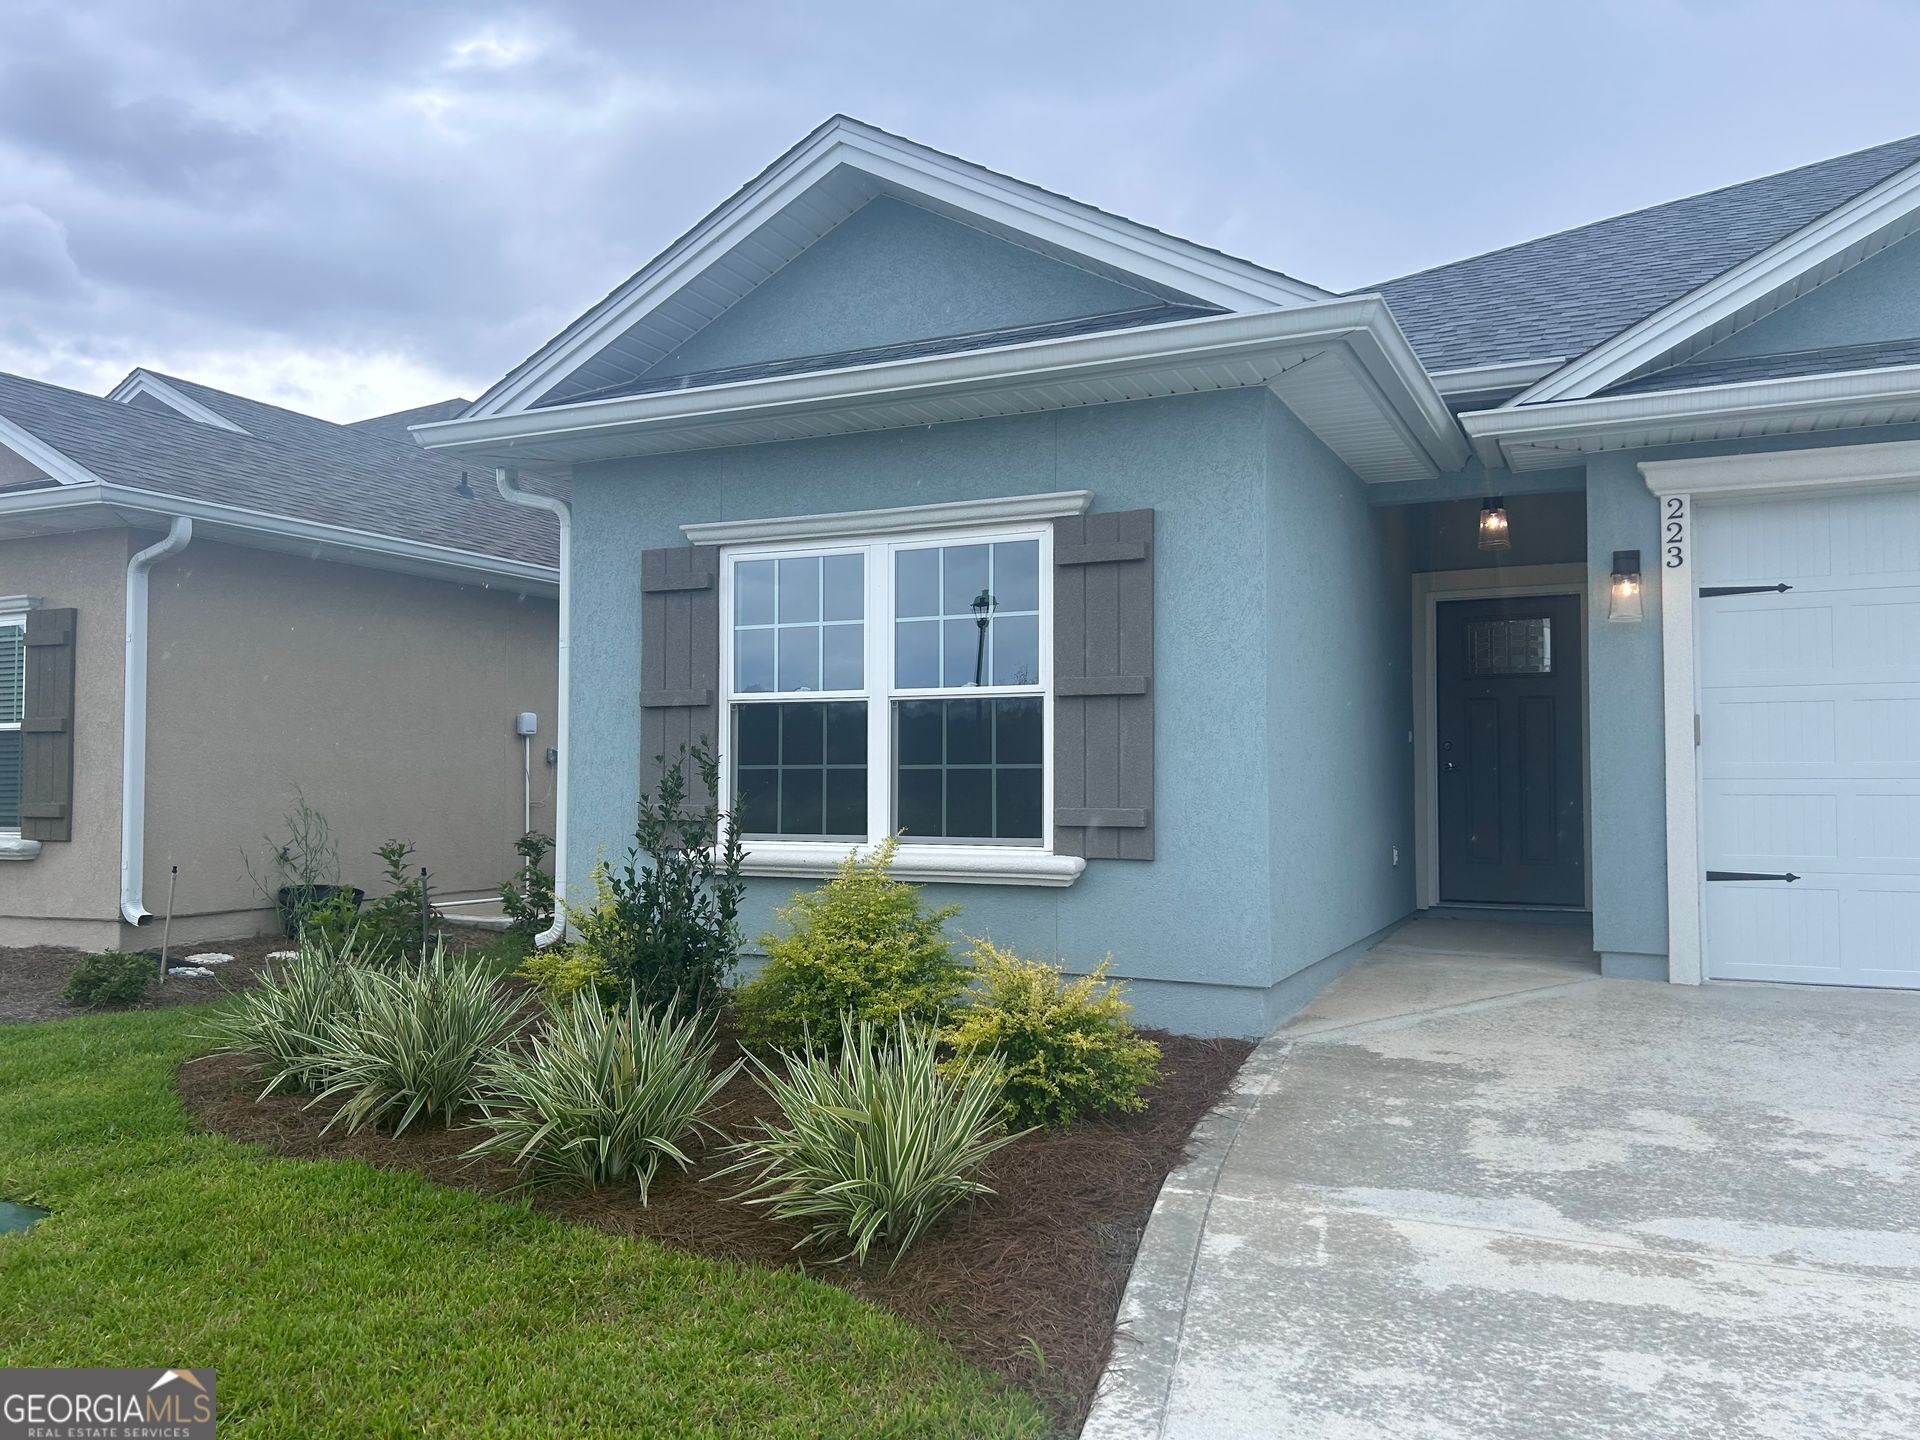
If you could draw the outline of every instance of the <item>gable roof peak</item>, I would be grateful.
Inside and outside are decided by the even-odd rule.
[[[1268,310],[1335,298],[1318,287],[976,164],[844,114],[833,114],[623,283],[483,394],[468,413],[473,417],[522,412],[551,397],[563,381],[570,390],[602,391],[628,383],[870,201],[885,194],[1165,300],[1240,312]]]

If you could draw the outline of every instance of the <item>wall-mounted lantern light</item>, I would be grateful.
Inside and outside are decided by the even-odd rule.
[[[1621,550],[1613,553],[1608,619],[1612,622],[1636,623],[1642,620],[1642,582],[1640,552],[1636,550]]]
[[[1482,551],[1498,551],[1511,549],[1508,517],[1503,497],[1490,497],[1483,502],[1479,516],[1477,546]]]

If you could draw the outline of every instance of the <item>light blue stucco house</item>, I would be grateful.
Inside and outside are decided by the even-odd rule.
[[[714,736],[750,851],[750,927],[852,848],[903,830],[899,870],[964,905],[963,928],[1082,969],[1111,954],[1146,1020],[1199,1033],[1263,1034],[1379,935],[1421,909],[1586,916],[1607,975],[1920,987],[1920,236],[1920,137],[1624,216],[1341,296],[841,117],[813,132],[454,420],[416,428],[419,443],[495,469],[504,494],[546,471],[571,476],[571,507],[532,491],[563,525],[563,872],[579,888],[598,853],[621,851],[656,754],[694,735]]]

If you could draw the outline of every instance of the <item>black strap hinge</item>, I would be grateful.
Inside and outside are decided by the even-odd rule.
[[[1733,586],[1712,586],[1702,587],[1698,593],[1703,598],[1761,593],[1785,593],[1794,588],[1789,584],[1782,582],[1777,584],[1767,585]]]
[[[1783,881],[1790,884],[1803,877],[1791,872],[1775,873],[1741,872],[1708,870],[1704,878],[1709,882],[1774,881]]]

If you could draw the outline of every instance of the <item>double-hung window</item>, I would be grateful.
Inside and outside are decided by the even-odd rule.
[[[24,614],[0,613],[0,835],[18,835],[22,786],[22,744],[21,731],[24,712],[25,676]]]
[[[903,858],[966,847],[1019,864],[1018,853],[1044,857],[1051,842],[1051,531],[1047,525],[936,534],[904,534],[882,539],[738,546],[724,551],[720,577],[725,797],[750,848],[796,858],[816,848],[823,857],[901,833]]]

